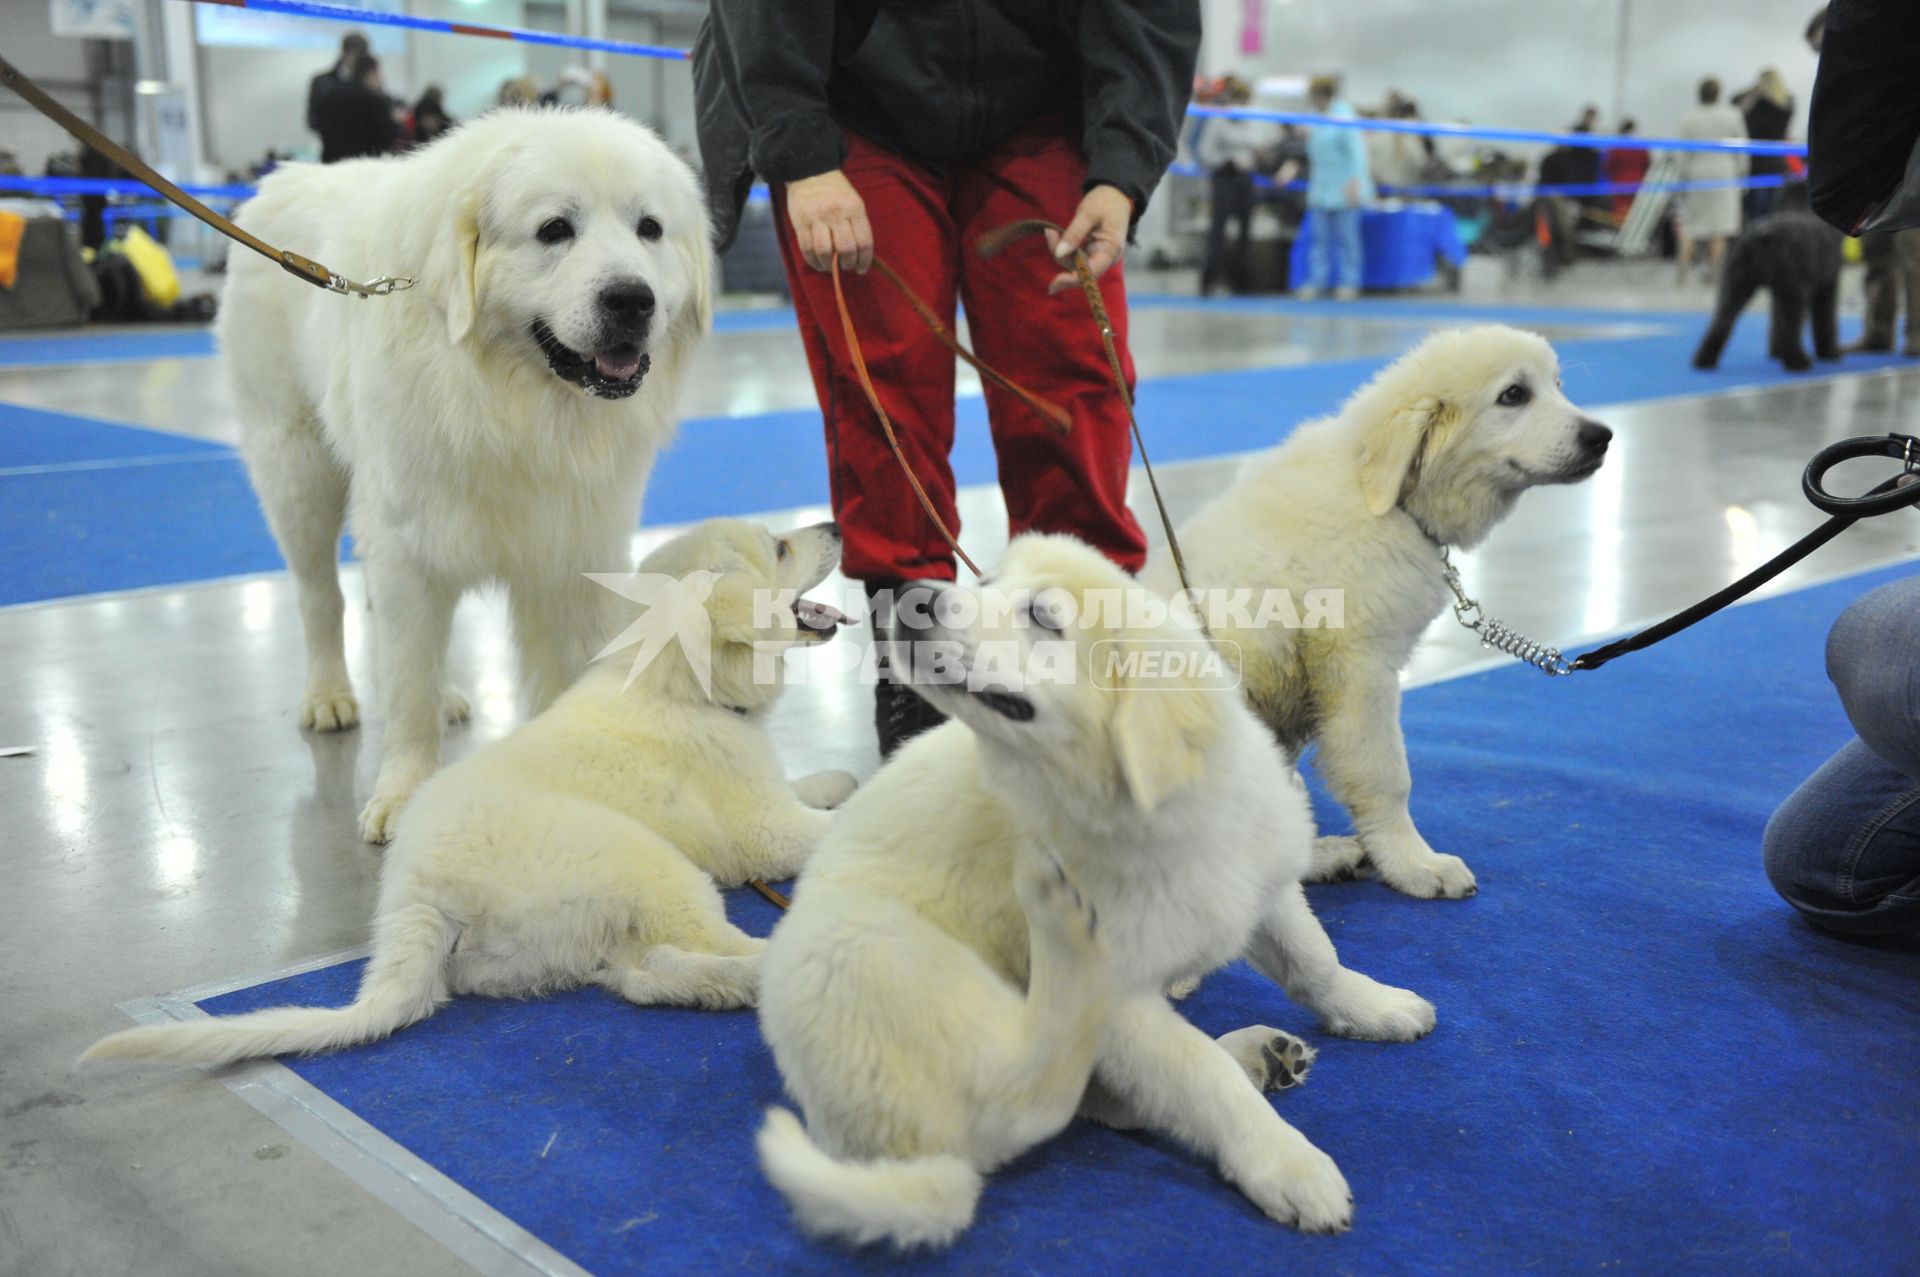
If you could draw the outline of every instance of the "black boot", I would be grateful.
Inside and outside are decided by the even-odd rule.
[[[878,680],[875,686],[875,728],[882,759],[889,758],[906,741],[945,722],[946,716],[917,694],[906,682],[895,681],[884,647],[877,661]],[[873,635],[876,642],[884,640],[891,631],[892,616],[885,610],[903,583],[892,581],[865,583]]]
[[[875,687],[875,725],[882,759],[889,758],[903,744],[914,737],[945,722],[947,717],[921,697],[908,685],[892,681],[885,671],[883,661],[881,677]]]

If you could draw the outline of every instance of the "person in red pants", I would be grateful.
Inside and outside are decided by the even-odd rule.
[[[944,4],[883,5],[877,0],[714,0],[693,52],[700,142],[718,248],[730,244],[755,173],[773,188],[781,252],[825,425],[833,506],[844,537],[843,570],[881,599],[908,579],[954,579],[954,555],[902,476],[856,378],[834,300],[829,264],[861,276],[879,254],[946,321],[964,304],[976,355],[1018,384],[1069,411],[1073,428],[1063,436],[1014,395],[989,384],[985,398],[1011,530],[1070,533],[1132,572],[1144,564],[1146,539],[1125,501],[1131,450],[1127,420],[1098,334],[1068,263],[1084,247],[1113,318],[1126,381],[1132,386],[1121,256],[1126,236],[1173,157],[1199,47],[1199,7],[1190,0],[958,0]],[[846,277],[845,293],[872,379],[913,469],[948,528],[959,531],[953,471],[955,359],[888,281]],[[883,755],[940,717],[884,671],[876,692],[876,725]],[[1064,236],[1021,241],[988,261],[974,251],[981,234],[1029,217],[1065,223]]]

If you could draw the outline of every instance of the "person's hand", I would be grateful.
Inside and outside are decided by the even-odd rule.
[[[1351,178],[1346,185],[1346,201],[1349,208],[1359,208],[1361,203],[1361,186],[1358,178]]]
[[[1048,245],[1056,260],[1069,267],[1050,282],[1047,293],[1054,295],[1078,283],[1077,275],[1071,270],[1074,250],[1085,248],[1093,275],[1098,278],[1121,257],[1132,214],[1132,201],[1116,187],[1103,184],[1088,190],[1063,235],[1047,231]]]
[[[840,170],[831,171],[786,184],[785,191],[788,215],[794,229],[796,241],[807,264],[817,271],[828,271],[836,255],[842,269],[864,274],[873,262],[873,236],[862,198]]]

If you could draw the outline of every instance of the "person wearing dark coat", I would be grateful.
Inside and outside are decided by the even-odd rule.
[[[1784,141],[1789,134],[1795,103],[1780,72],[1768,67],[1760,75],[1756,83],[1733,98],[1733,103],[1742,113],[1750,139],[1762,141]],[[1743,197],[1743,214],[1746,221],[1751,222],[1774,211],[1779,195],[1779,186],[1756,186],[1747,188]],[[1782,177],[1788,172],[1785,156],[1756,154],[1750,157],[1749,175],[1753,177]]]
[[[1842,231],[1861,238],[1866,271],[1867,314],[1863,335],[1853,350],[1890,351],[1895,347],[1903,291],[1907,315],[1905,354],[1920,357],[1920,119],[1920,91],[1916,91],[1915,68],[1920,66],[1920,6],[1905,0],[1835,0],[1824,12],[1820,58],[1809,116],[1808,182],[1813,211]]]
[[[345,76],[322,96],[318,104],[318,130],[322,139],[321,163],[389,154],[402,135],[392,103],[380,87],[378,62],[364,55],[347,65]]]
[[[321,104],[335,88],[349,81],[351,68],[370,55],[370,45],[366,36],[359,31],[350,31],[342,38],[340,54],[333,65],[310,80],[305,119],[308,130],[317,133],[321,131]]]
[[[881,256],[948,322],[963,299],[976,353],[1010,378],[1070,413],[1071,431],[1060,435],[1038,412],[994,385],[985,394],[1011,530],[1071,533],[1131,571],[1143,565],[1147,541],[1125,502],[1131,451],[1126,413],[1070,262],[1073,247],[1085,248],[1113,320],[1124,378],[1132,383],[1121,253],[1131,228],[1173,159],[1200,44],[1200,6],[1192,0],[956,0],[936,5],[868,0],[714,0],[693,54],[698,133],[718,247],[730,243],[755,174],[772,187],[779,243],[826,428],[832,503],[844,537],[843,570],[881,601],[905,579],[954,579],[954,555],[900,473],[855,375],[826,270],[837,259],[869,369],[914,470],[949,529],[959,527],[949,455],[954,436],[955,360],[886,280],[858,277]],[[936,719],[906,686],[883,680],[876,692],[876,723],[884,752]],[[1056,253],[1036,235],[987,260],[974,250],[980,235],[1034,217],[1065,227]]]

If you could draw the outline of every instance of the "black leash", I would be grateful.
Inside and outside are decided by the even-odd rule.
[[[1850,438],[1826,447],[1814,456],[1803,474],[1802,491],[1813,505],[1831,516],[1828,521],[1740,580],[1672,617],[1634,635],[1590,651],[1571,662],[1570,670],[1594,670],[1621,656],[1644,649],[1686,629],[1745,596],[1805,558],[1858,521],[1920,504],[1920,480],[1904,482],[1920,468],[1920,438],[1899,434]],[[1830,494],[1823,485],[1827,472],[1841,461],[1869,457],[1885,457],[1903,462],[1903,473],[1879,484],[1859,497],[1841,497]]]
[[[1812,504],[1831,516],[1828,521],[1740,580],[1670,618],[1633,635],[1569,660],[1557,648],[1538,642],[1483,612],[1480,602],[1471,597],[1450,558],[1449,549],[1428,534],[1439,555],[1443,577],[1457,600],[1453,613],[1460,624],[1478,635],[1484,648],[1501,651],[1554,677],[1599,668],[1620,656],[1647,648],[1688,628],[1747,595],[1803,559],[1860,520],[1920,505],[1920,438],[1900,434],[1847,438],[1816,453],[1803,474],[1802,490]],[[1902,462],[1902,472],[1858,497],[1836,497],[1823,487],[1829,469],[1843,460],[1882,456]]]

